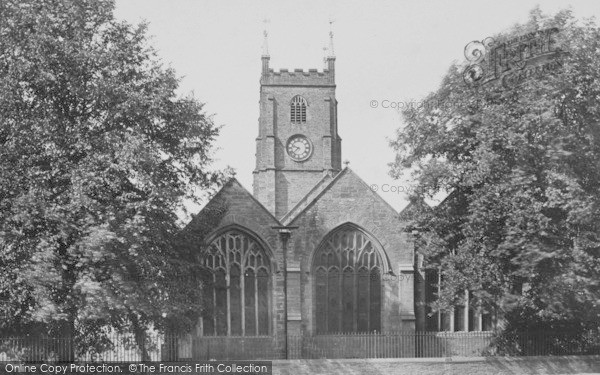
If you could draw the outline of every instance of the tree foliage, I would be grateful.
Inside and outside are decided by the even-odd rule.
[[[113,18],[113,2],[108,0],[11,0],[0,4],[0,300],[0,331],[18,333],[37,332],[93,338],[110,328],[140,332],[151,323],[162,324],[172,316],[193,324],[197,287],[185,284],[193,273],[193,253],[184,236],[179,236],[177,213],[184,199],[193,198],[195,191],[211,191],[222,179],[222,172],[209,170],[211,145],[218,134],[218,129],[196,98],[177,96],[178,79],[173,71],[162,66],[154,50],[148,45],[145,25],[133,26]]]
[[[423,234],[423,250],[431,266],[441,267],[443,275],[442,292],[435,308],[446,308],[454,303],[459,303],[465,289],[471,290],[485,309],[502,313],[512,326],[553,327],[566,322],[575,326],[596,325],[600,318],[600,159],[600,30],[593,20],[578,21],[567,11],[561,11],[551,18],[534,9],[527,23],[493,37],[498,44],[524,34],[555,27],[561,31],[555,35],[556,44],[563,52],[559,69],[528,77],[516,85],[488,84],[469,87],[463,79],[464,64],[452,65],[439,88],[425,99],[426,106],[421,110],[404,110],[405,123],[392,144],[398,156],[392,166],[392,175],[399,176],[409,167],[414,171],[421,198],[448,191],[449,197],[432,211],[423,211],[416,220],[430,231]]]

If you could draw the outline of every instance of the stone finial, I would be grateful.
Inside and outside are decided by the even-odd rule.
[[[267,24],[271,21],[268,19],[264,19],[263,22],[265,25],[265,27],[263,33],[264,37],[262,49],[262,55],[265,56],[269,56],[268,45],[268,37]]]
[[[335,57],[335,54],[333,40],[333,29],[332,31],[333,23],[336,21],[332,19],[330,19],[329,22],[330,26],[330,30],[329,34],[330,38],[329,45],[329,52],[328,57]]]
[[[267,30],[264,30],[264,37],[262,49],[262,55],[265,56],[269,56],[268,47],[268,34]]]

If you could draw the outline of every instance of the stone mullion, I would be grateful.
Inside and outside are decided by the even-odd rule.
[[[359,279],[356,266],[356,254],[355,252],[353,262],[353,284],[354,288],[353,297],[353,324],[354,332],[358,332],[358,305],[357,307],[358,299],[359,283]]]
[[[337,316],[339,317],[341,312],[341,307],[340,309],[341,303],[341,276],[342,272],[341,263],[342,263],[340,255],[336,255],[336,249],[333,249],[333,254],[336,258],[337,262],[335,267],[339,270],[337,270],[337,275],[338,297],[339,295],[338,301],[338,305],[336,309],[333,313],[338,315]],[[335,332],[340,332],[340,324],[338,324],[336,328]],[[340,319],[335,320],[339,322]],[[340,245],[341,247],[341,242]]]
[[[339,317],[337,327],[337,332],[342,332],[343,309],[343,277],[344,273],[342,269],[338,273],[338,286],[339,290],[338,295],[338,307],[337,316]]]
[[[231,336],[231,310],[230,297],[231,299],[230,288],[230,252],[228,247],[229,243],[229,239],[227,237],[226,240],[226,286],[227,316],[227,336]]]
[[[272,296],[269,294],[267,294],[267,312],[270,312],[272,308],[274,302],[272,300]],[[268,285],[267,283],[268,290],[273,290],[273,279],[272,279],[268,269],[267,269]],[[270,323],[267,327],[267,334],[271,334],[272,331]],[[258,330],[257,333],[259,332]]]
[[[242,264],[241,266],[240,264],[240,296],[241,302],[240,300],[241,306],[241,320],[242,336],[245,336],[245,269]],[[242,255],[241,258],[243,258]],[[243,265],[243,260],[242,263]]]
[[[255,270],[254,275],[254,290],[255,296],[254,300],[255,318],[255,335],[258,335],[260,331],[259,326],[259,318],[258,307],[259,303],[258,296],[258,270]]]
[[[371,333],[371,307],[370,309],[371,301],[371,281],[372,276],[371,271],[372,271],[369,264],[369,259],[367,259],[367,267],[366,296],[367,306],[366,310],[367,314],[367,331]]]
[[[248,241],[248,248],[243,252],[244,246],[243,245],[244,243],[242,239],[242,248],[240,255],[240,273],[241,271],[240,279],[241,277],[240,284],[241,312],[241,318],[242,336],[246,336],[245,317],[246,302],[245,299],[245,288],[246,270],[247,258],[251,251],[253,246],[252,242]]]
[[[330,332],[329,323],[329,266],[328,261],[326,264],[327,268],[325,272],[325,297],[326,297],[324,305],[325,307],[325,331],[326,333]]]
[[[213,296],[212,301],[212,309],[213,329],[213,335],[217,337],[217,313],[216,315],[217,310],[216,289],[215,287],[216,283],[216,275],[213,266],[213,272],[211,273],[213,281],[212,288],[212,292]]]

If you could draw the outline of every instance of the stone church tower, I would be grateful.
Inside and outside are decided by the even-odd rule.
[[[273,353],[287,353],[288,338],[306,335],[414,330],[424,323],[415,306],[415,292],[423,276],[417,267],[412,234],[408,231],[406,218],[411,206],[399,214],[350,169],[341,167],[341,139],[337,130],[343,131],[343,124],[338,124],[335,73],[335,59],[332,42],[323,72],[316,69],[274,70],[269,67],[269,57],[265,39],[260,80],[260,110],[252,195],[233,177],[190,223],[186,230],[199,234],[198,257],[205,270],[205,306],[195,334],[204,339],[193,341],[202,346],[193,350],[202,353],[217,345],[245,350],[265,350],[264,357],[272,357]]]
[[[262,72],[260,82],[260,105],[259,132],[256,142],[256,166],[253,186],[254,196],[272,213],[279,219],[303,198],[314,185],[326,175],[332,176],[341,171],[341,139],[338,134],[337,119],[337,101],[335,95],[335,57],[331,55],[327,57],[327,70],[320,72],[315,69],[310,69],[305,73],[301,68],[289,73],[286,69],[276,72],[269,68],[269,55],[265,53],[262,57]]]

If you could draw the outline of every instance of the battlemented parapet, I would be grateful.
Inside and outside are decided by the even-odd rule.
[[[295,69],[291,71],[287,69],[276,70],[269,68],[269,56],[263,56],[262,73],[260,83],[264,86],[274,85],[275,86],[335,86],[335,57],[327,57],[327,68],[322,71],[318,71],[317,69],[310,69],[306,71],[302,69]]]

